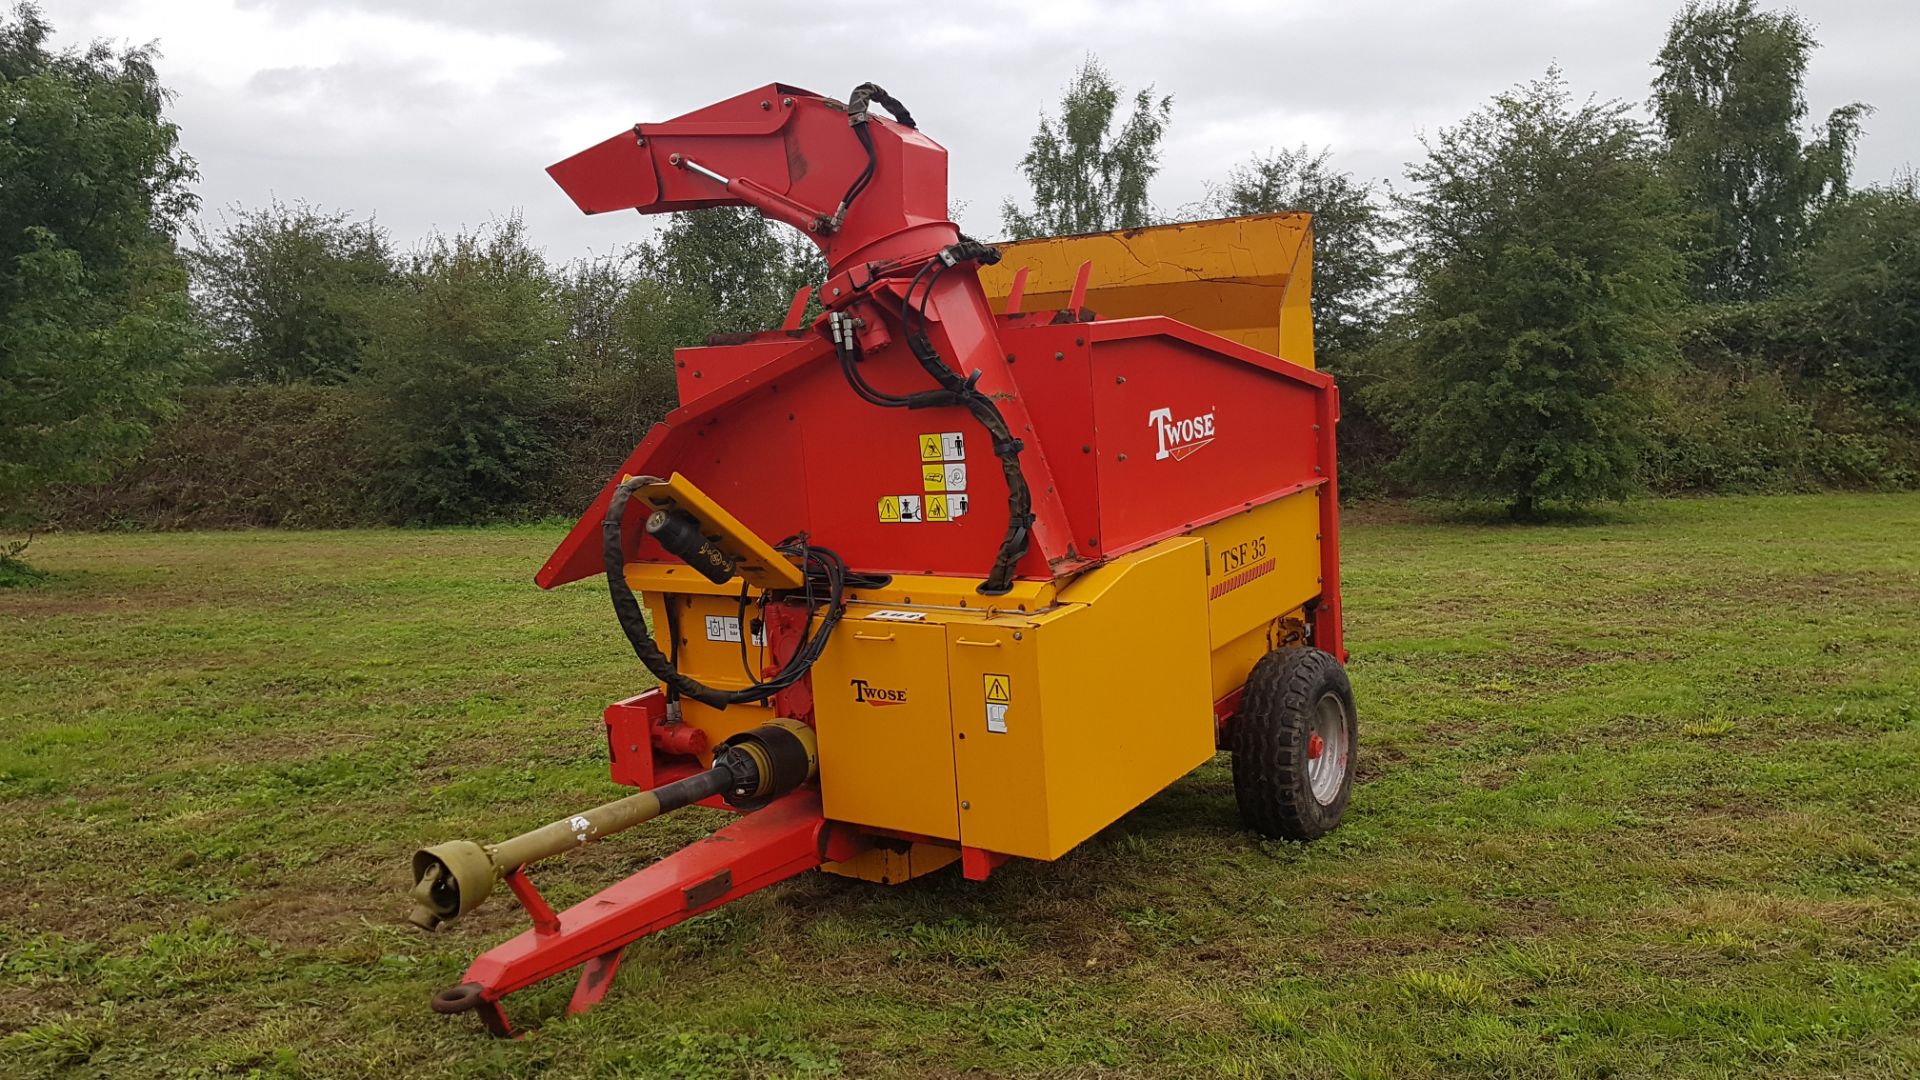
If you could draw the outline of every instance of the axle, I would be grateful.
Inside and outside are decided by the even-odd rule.
[[[409,922],[430,931],[474,909],[514,870],[633,827],[662,814],[716,795],[739,807],[756,807],[795,789],[818,772],[814,730],[796,721],[781,719],[733,737],[715,751],[712,767],[703,772],[578,813],[492,845],[457,840],[418,850],[411,859],[415,878]]]

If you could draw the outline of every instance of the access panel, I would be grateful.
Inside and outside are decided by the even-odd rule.
[[[812,673],[823,807],[828,819],[951,839],[959,839],[948,688],[946,633],[940,624],[896,619],[903,613],[880,610],[863,617],[846,616]]]

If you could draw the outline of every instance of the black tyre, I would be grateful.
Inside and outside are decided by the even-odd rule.
[[[1264,836],[1311,842],[1338,826],[1350,798],[1353,776],[1353,756],[1357,746],[1357,720],[1349,679],[1336,657],[1315,648],[1289,647],[1273,651],[1259,660],[1248,679],[1239,710],[1232,721],[1229,737],[1235,793],[1241,816],[1248,826]]]

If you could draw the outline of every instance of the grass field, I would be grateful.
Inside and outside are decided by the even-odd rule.
[[[1362,723],[1361,781],[1344,828],[1312,848],[1262,842],[1238,827],[1224,757],[1186,778],[1056,864],[1014,863],[977,885],[951,871],[896,889],[810,874],[633,948],[605,1005],[564,1022],[565,981],[514,999],[537,1038],[495,1043],[470,1019],[432,1016],[424,1001],[524,918],[503,898],[432,938],[402,925],[407,854],[422,840],[501,836],[610,795],[598,710],[643,680],[593,585],[542,594],[528,583],[557,529],[44,537],[31,552],[53,581],[0,597],[0,1074],[28,1076],[1342,1076],[1913,1076],[1920,1073],[1920,496],[1827,496],[1639,503],[1590,523],[1524,528],[1361,512],[1347,532],[1349,639]],[[554,901],[574,901],[713,826],[721,815],[696,809],[538,869]]]

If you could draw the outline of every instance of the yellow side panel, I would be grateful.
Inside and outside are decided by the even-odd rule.
[[[955,621],[946,625],[951,691],[953,741],[950,758],[954,763],[960,801],[960,838],[963,844],[1013,854],[1047,859],[1049,798],[1046,786],[1045,756],[1048,746],[1039,683],[1039,654],[1033,625],[1005,622],[983,623]]]
[[[1209,680],[1204,544],[1182,536],[1088,572],[1061,591],[1062,607],[1036,617],[1028,627],[948,625],[962,842],[989,850],[1044,859],[1056,858],[1208,759],[1215,752]]]
[[[1207,572],[1210,636],[1214,652],[1212,695],[1215,700],[1242,685],[1253,664],[1266,649],[1251,650],[1268,636],[1264,632],[1250,642],[1246,636],[1267,626],[1320,594],[1319,487],[1261,505],[1200,529],[1193,534],[1207,543],[1209,563]]]
[[[1022,310],[1037,311],[1065,308],[1081,263],[1092,261],[1086,305],[1104,318],[1164,315],[1307,367],[1314,367],[1310,298],[1312,246],[1310,214],[1282,213],[1065,237],[1044,238],[999,244],[1004,258],[997,265],[980,268],[979,277],[996,311],[1002,311],[1018,270],[1029,270]]]
[[[946,631],[939,624],[848,618],[842,620],[812,673],[823,809],[829,819],[950,839],[960,837],[949,709]]]

